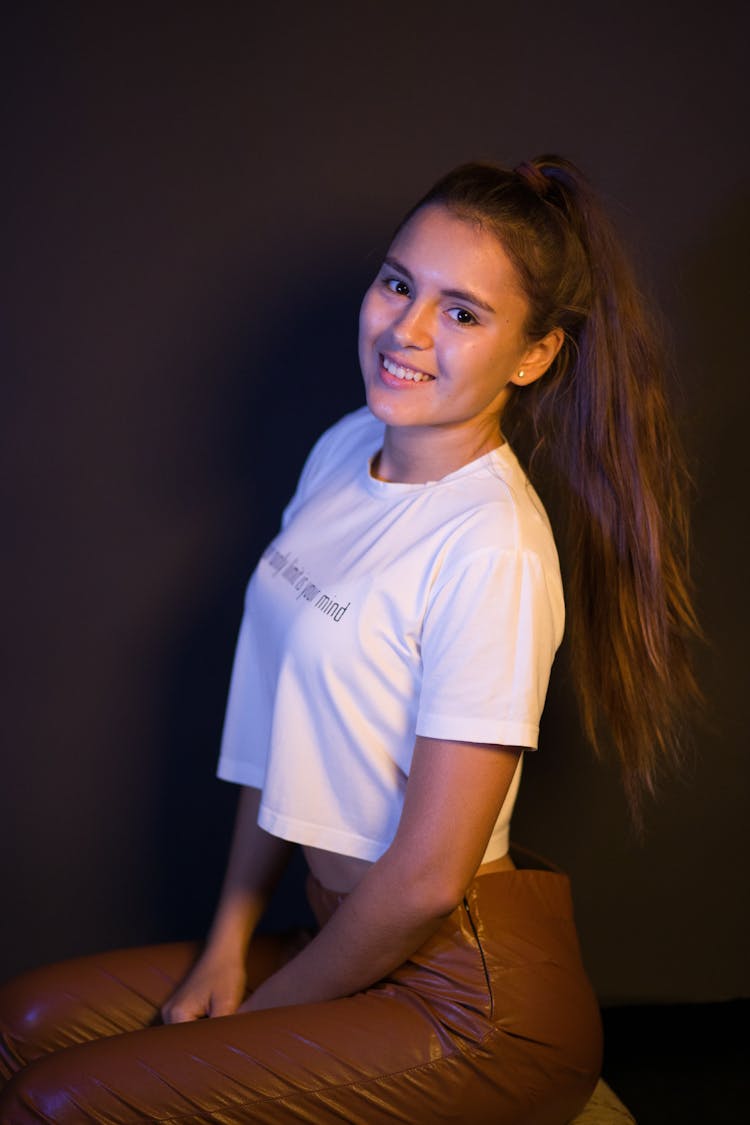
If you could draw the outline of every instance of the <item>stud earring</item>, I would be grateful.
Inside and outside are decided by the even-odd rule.
[[[521,379],[525,378],[524,377],[524,372],[523,370],[519,370],[518,374],[518,378]]]

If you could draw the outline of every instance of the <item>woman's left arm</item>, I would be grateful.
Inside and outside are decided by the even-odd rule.
[[[320,1001],[349,995],[370,986],[408,958],[437,928],[443,918],[459,904],[479,864],[517,766],[520,749],[487,744],[458,742],[417,736],[399,828],[391,846],[369,870],[322,930],[293,960],[259,986],[239,1010],[244,1011]]]

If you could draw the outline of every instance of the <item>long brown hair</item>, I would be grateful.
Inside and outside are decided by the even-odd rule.
[[[688,474],[665,395],[665,349],[617,236],[582,173],[566,159],[548,154],[510,171],[484,162],[462,165],[440,179],[408,215],[430,203],[445,205],[459,216],[494,232],[514,263],[530,306],[526,334],[533,341],[560,327],[566,336],[556,359],[542,379],[514,391],[503,417],[504,432],[525,431],[531,438],[527,461],[546,463],[563,487],[566,501],[565,533],[572,669],[585,733],[599,754],[606,728],[619,756],[626,792],[636,825],[640,825],[642,792],[652,792],[661,765],[679,759],[682,719],[701,697],[690,663],[689,638],[701,634],[692,603],[688,564]]]

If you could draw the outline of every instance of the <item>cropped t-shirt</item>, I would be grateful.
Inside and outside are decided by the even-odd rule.
[[[545,512],[508,443],[437,481],[417,484],[384,482],[371,475],[371,460],[382,446],[384,427],[365,407],[343,418],[319,439],[308,459],[278,535],[263,554],[248,585],[231,680],[218,769],[219,777],[263,790],[257,822],[272,835],[370,861],[379,858],[392,842],[398,825],[416,735],[535,749],[552,662],[563,633],[564,607],[557,552]],[[483,859],[496,858],[507,850],[510,817],[519,783],[522,757]]]

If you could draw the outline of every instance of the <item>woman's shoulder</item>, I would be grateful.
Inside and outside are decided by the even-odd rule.
[[[382,441],[384,425],[376,419],[366,405],[345,415],[325,430],[317,440],[310,454],[310,461],[333,458],[344,459],[355,450],[365,450],[372,444],[374,453]]]
[[[440,559],[440,584],[458,579],[464,581],[485,581],[482,577],[529,566],[557,586],[560,582],[559,558],[553,533],[545,509],[522,467],[509,446],[503,446],[455,476],[441,506],[442,524]]]
[[[374,454],[382,443],[383,427],[365,406],[345,415],[324,431],[314,444],[305,462],[298,484],[297,499],[302,498],[334,474],[339,474],[346,465],[361,464],[362,460]]]
[[[510,446],[506,444],[482,458],[474,468],[468,465],[465,478],[456,473],[457,484],[463,493],[463,519],[460,526],[463,549],[483,546],[520,551],[555,545],[549,520],[542,502]]]

